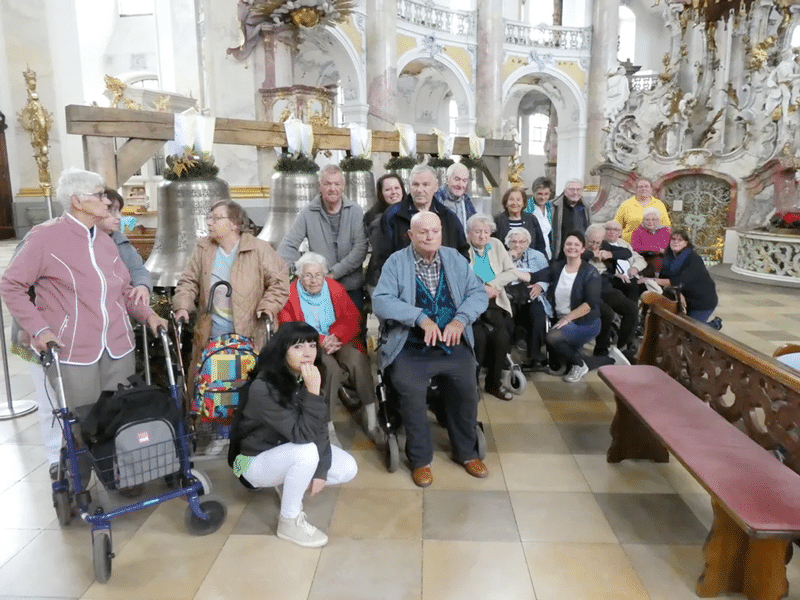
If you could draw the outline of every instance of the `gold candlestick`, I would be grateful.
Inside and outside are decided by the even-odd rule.
[[[49,131],[52,126],[52,115],[41,105],[36,88],[36,73],[29,68],[22,73],[26,82],[28,100],[26,105],[17,115],[20,125],[29,134],[34,156],[37,166],[40,187],[46,199],[49,219],[53,217],[52,202],[52,184],[49,169]]]

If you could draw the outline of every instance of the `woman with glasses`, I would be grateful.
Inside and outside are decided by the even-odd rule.
[[[191,258],[178,282],[173,300],[175,319],[188,320],[189,314],[196,306],[205,307],[209,299],[209,293],[215,283],[225,281],[231,285],[230,297],[224,285],[216,287],[211,303],[211,313],[199,310],[194,328],[192,365],[196,365],[209,340],[227,333],[235,333],[252,339],[255,347],[262,347],[266,338],[266,321],[273,321],[288,297],[288,271],[284,262],[268,243],[245,232],[248,222],[247,214],[238,203],[228,200],[214,203],[207,218],[209,235],[198,240]],[[192,372],[189,383],[192,390],[196,373]]]
[[[370,363],[359,334],[360,314],[344,287],[334,279],[326,276],[328,272],[327,261],[322,255],[309,251],[297,260],[295,266],[298,277],[291,285],[288,301],[278,315],[279,323],[302,321],[312,326],[319,334],[319,345],[326,374],[322,394],[330,406],[344,381],[348,380],[356,392],[359,402],[347,407],[354,410],[362,405],[362,424],[367,434],[372,437],[377,433],[376,398]],[[336,433],[330,432],[333,439]]]

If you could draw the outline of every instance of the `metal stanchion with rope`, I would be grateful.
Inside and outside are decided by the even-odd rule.
[[[3,369],[5,380],[7,403],[6,407],[0,406],[0,420],[7,420],[17,418],[35,412],[38,408],[38,403],[31,399],[14,400],[12,394],[8,363],[8,357],[3,310],[2,300],[0,300],[0,331],[2,331],[2,336],[0,336],[0,352],[2,353]]]

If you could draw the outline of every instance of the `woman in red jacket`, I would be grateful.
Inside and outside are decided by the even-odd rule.
[[[363,409],[366,431],[372,438],[377,429],[375,388],[369,359],[359,336],[360,314],[342,285],[327,275],[327,260],[320,254],[308,251],[295,264],[298,277],[291,285],[289,299],[278,315],[278,323],[305,321],[319,332],[319,345],[322,350],[322,358],[327,374],[324,385],[323,394],[330,407],[344,380],[349,380],[355,389]]]

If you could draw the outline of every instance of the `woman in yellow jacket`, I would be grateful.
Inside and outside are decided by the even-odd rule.
[[[666,206],[662,201],[652,196],[652,181],[641,177],[636,184],[636,195],[626,200],[619,207],[614,219],[623,227],[622,238],[630,244],[633,231],[642,223],[644,210],[651,207],[656,208],[659,212],[661,226],[671,226],[671,224]]]

